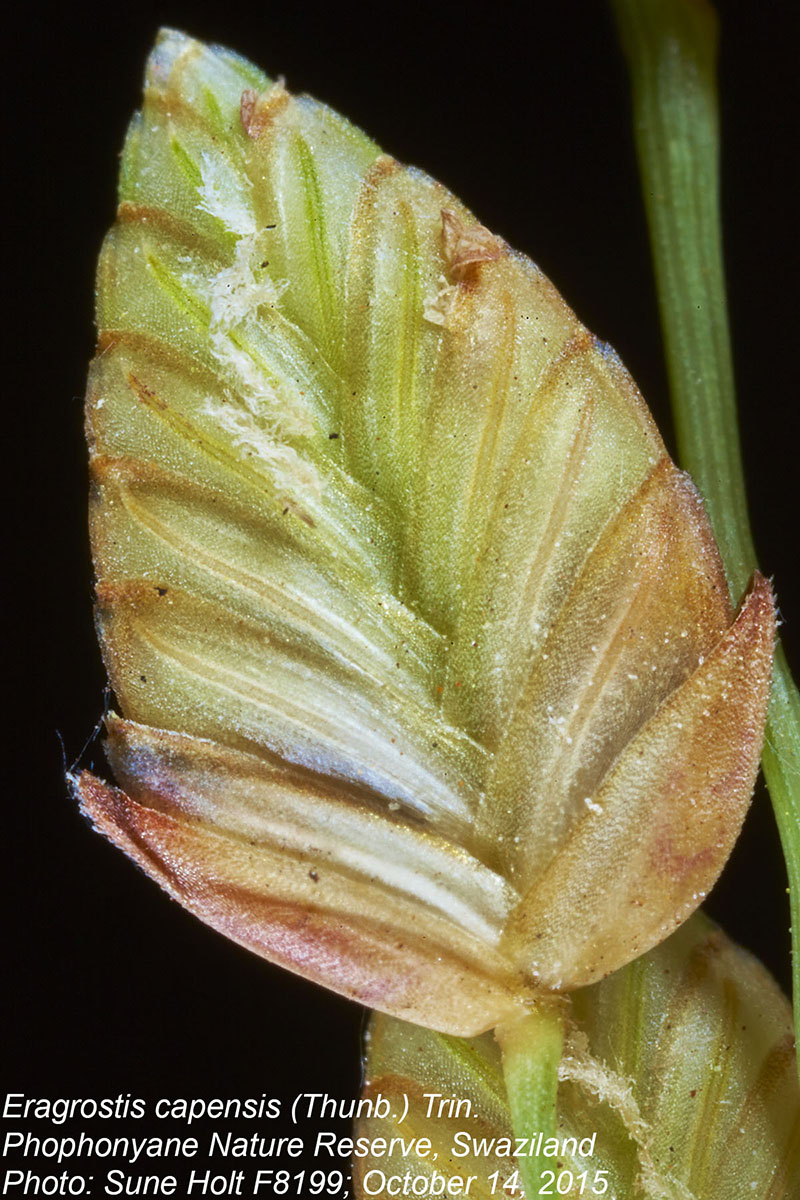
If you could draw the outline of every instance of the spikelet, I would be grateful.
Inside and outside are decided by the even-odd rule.
[[[353,1162],[356,1200],[378,1193],[380,1174],[421,1180],[406,1187],[408,1195],[459,1195],[458,1179],[474,1178],[468,1194],[475,1200],[487,1200],[491,1195],[520,1196],[520,1161],[514,1151],[536,1152],[555,1178],[544,1177],[542,1195],[606,1195],[628,1200],[783,1200],[800,1192],[800,1104],[790,1006],[766,970],[699,913],[665,943],[606,980],[576,993],[559,1078],[557,1129],[550,1144],[534,1130],[522,1146],[512,1133],[498,1045],[489,1034],[473,1041],[444,1036],[385,1017],[373,1016],[367,1033],[366,1080],[356,1136],[363,1141]],[[390,1154],[377,1153],[379,1139],[399,1138]],[[422,1186],[436,1171],[440,1177],[438,1192]],[[378,1095],[385,1103],[374,1112]]]
[[[74,784],[89,818],[185,906],[244,946],[368,1005],[448,1031],[472,1035],[523,1008],[536,988],[570,989],[599,979],[664,938],[700,903],[728,856],[750,797],[760,750],[773,640],[772,596],[759,577],[735,619],[707,520],[691,482],[672,465],[637,390],[614,353],[591,337],[540,271],[479,223],[440,184],[395,162],[323,104],[291,96],[239,57],[166,30],[148,63],[143,111],[133,119],[123,157],[118,218],[104,245],[98,275],[99,344],[87,396],[98,631],[120,714],[108,718],[108,755],[119,789],[85,772]]]

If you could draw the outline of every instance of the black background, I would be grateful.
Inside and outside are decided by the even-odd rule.
[[[2,362],[7,604],[4,675],[8,691],[5,806],[6,968],[3,992],[9,1089],[40,1095],[278,1095],[321,1090],[349,1096],[358,1085],[361,1009],[248,955],[187,915],[81,821],[65,791],[61,742],[68,764],[78,757],[102,710],[104,677],[92,629],[90,564],[85,528],[86,473],[80,402],[92,346],[93,270],[102,235],[113,219],[117,157],[129,115],[138,104],[144,58],[160,23],[237,48],[295,91],[308,91],[345,113],[399,159],[417,164],[450,186],[484,222],[540,263],[589,327],[616,347],[647,397],[671,445],[660,339],[631,139],[625,73],[603,3],[457,5],[141,3],[123,9],[70,7],[55,18],[32,8],[6,37],[3,64],[6,153],[15,155],[5,185],[5,328],[13,327]],[[768,6],[760,24],[749,6],[725,6],[721,67],[724,147],[724,219],[739,395],[752,510],[763,569],[776,578],[790,657],[799,665],[797,538],[797,197],[793,165],[798,145],[795,44],[789,4]],[[782,861],[766,794],[760,789],[743,838],[708,907],[738,940],[754,949],[788,987],[788,917]],[[102,762],[96,747],[83,760]]]

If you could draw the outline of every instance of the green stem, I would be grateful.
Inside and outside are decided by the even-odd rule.
[[[714,11],[705,0],[611,0],[631,74],[636,140],[657,282],[679,457],[701,490],[719,544],[734,600],[742,597],[757,563],[749,521],[738,427],[724,278],[719,196],[719,139],[716,79],[717,23]],[[800,697],[780,646],[777,652],[762,765],[776,815],[789,875],[792,925],[795,1026],[800,1040]]]
[[[562,1055],[566,1001],[558,996],[543,996],[533,1009],[524,1016],[498,1025],[494,1032],[501,1050],[504,1076],[514,1136],[527,1139],[542,1133],[542,1142],[555,1135],[558,1080],[558,1070]],[[552,1164],[552,1159],[540,1160],[540,1156],[519,1157],[518,1165],[526,1196],[538,1196],[542,1169]]]

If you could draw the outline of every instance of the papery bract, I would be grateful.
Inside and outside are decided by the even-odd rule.
[[[99,636],[122,716],[109,720],[109,757],[122,792],[85,773],[75,783],[86,813],[185,906],[247,947],[367,1004],[444,1030],[472,1034],[519,1010],[537,987],[569,989],[598,979],[662,939],[695,908],[718,874],[739,829],[758,767],[774,624],[769,587],[758,577],[735,621],[708,523],[691,482],[672,465],[635,386],[614,354],[588,334],[538,269],[479,224],[440,184],[395,162],[323,104],[290,95],[237,56],[165,31],[149,63],[143,112],[133,120],[123,158],[118,218],[104,245],[98,277],[99,346],[87,390]]]

